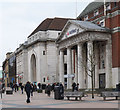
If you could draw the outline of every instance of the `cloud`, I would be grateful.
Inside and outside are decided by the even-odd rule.
[[[34,1],[32,0],[28,2],[23,2],[28,0],[8,0],[1,0],[0,3],[1,3],[0,10],[0,41],[2,40],[2,42],[0,42],[0,51],[2,54],[0,53],[0,64],[5,58],[5,54],[9,51],[15,51],[15,50],[19,45],[19,44],[23,43],[32,32],[43,20],[47,18],[60,17],[64,17],[75,18],[75,2],[66,2],[62,3],[54,2],[45,2],[37,3],[37,1],[35,0]],[[86,4],[87,3],[78,3],[78,11],[80,14],[80,10],[83,9],[83,5],[85,8]]]
[[[56,3],[61,2],[65,3],[66,2],[70,2],[68,3],[73,2],[77,2],[75,1],[80,2],[91,2],[95,0],[0,0],[3,2],[12,2],[21,3],[19,2],[26,3],[30,2],[28,3],[32,2],[36,3],[34,2],[39,3],[37,2],[41,3],[45,2],[43,3],[47,3],[50,2],[48,3],[53,2],[55,3],[56,1]],[[99,0],[99,1],[100,1],[101,0]]]

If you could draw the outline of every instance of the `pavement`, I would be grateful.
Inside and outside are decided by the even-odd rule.
[[[17,91],[19,92],[15,92],[11,95],[9,95],[3,94],[3,98],[1,100],[0,98],[0,102],[1,108],[118,108],[118,105],[120,105],[120,101],[116,100],[115,101],[115,97],[107,98],[107,100],[105,101],[103,101],[103,98],[96,95],[94,99],[90,98],[92,97],[91,94],[88,94],[88,97],[83,97],[81,101],[77,100],[79,101],[74,100],[74,98],[71,98],[71,100],[67,100],[67,98],[66,98],[63,100],[56,100],[54,99],[54,95],[53,91],[50,97],[49,97],[44,93],[40,93],[34,92],[33,96],[31,98],[31,103],[26,103],[26,93],[22,94],[21,91]]]

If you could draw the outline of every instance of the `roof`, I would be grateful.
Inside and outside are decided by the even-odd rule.
[[[69,20],[66,24],[66,25],[62,31],[59,37],[58,37],[56,42],[58,42],[62,37],[63,35],[64,37],[64,33],[70,24],[74,24],[81,28],[82,29],[84,30],[82,31],[80,31],[76,34],[82,33],[88,31],[102,32],[110,32],[110,30],[106,28],[101,27],[91,22],[87,21],[73,20]]]
[[[104,6],[104,2],[92,2],[89,4],[88,5],[82,12],[78,17],[79,18],[84,16],[90,12],[102,6],[103,4]]]
[[[38,32],[38,31],[42,31],[53,30],[62,31],[63,27],[64,27],[68,20],[70,20],[70,18],[49,18],[45,19],[33,32],[27,37],[29,37],[34,34]]]
[[[69,20],[69,21],[77,24],[81,27],[88,30],[92,30],[103,31],[107,31],[107,29],[99,26],[95,24],[88,21],[84,21],[74,20]]]

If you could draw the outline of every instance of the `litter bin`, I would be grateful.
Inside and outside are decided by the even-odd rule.
[[[118,84],[116,84],[116,91],[120,91],[120,83]]]
[[[60,100],[64,99],[64,95],[61,91],[61,87],[59,86],[55,86],[54,99],[59,100]]]
[[[42,84],[42,90],[45,90],[46,86],[46,84]]]

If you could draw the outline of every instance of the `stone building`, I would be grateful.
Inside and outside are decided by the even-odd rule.
[[[19,48],[17,49],[16,50],[16,58],[17,76],[17,82],[27,83],[25,82],[28,81],[28,80],[32,82],[49,83],[59,82],[58,73],[58,62],[57,58],[58,54],[55,41],[65,25],[68,20],[67,18],[47,18],[29,35],[27,40],[25,43],[21,44]]]
[[[95,68],[94,78],[94,87],[97,88],[111,88],[112,86],[112,81],[111,83],[112,77],[112,62],[111,60],[112,58],[111,50],[112,51],[111,45],[112,47],[111,40],[111,35],[108,29],[104,28],[101,27],[90,22],[84,21],[73,20],[69,20],[64,28],[61,33],[61,34],[57,40],[58,48],[60,52],[59,60],[59,64],[60,82],[65,83],[67,83],[67,88],[70,89],[73,82],[79,83],[80,90],[81,89],[91,89],[92,85],[91,81],[92,81],[91,77],[88,75],[91,75],[90,69],[91,71],[94,65]],[[106,76],[104,79],[100,80],[98,80],[102,77],[101,74],[102,72]],[[92,56],[92,60],[91,58]]]

